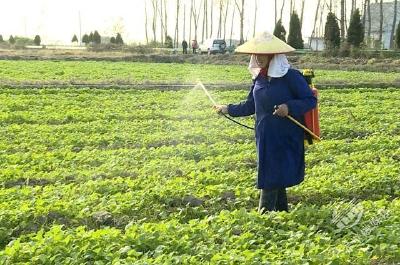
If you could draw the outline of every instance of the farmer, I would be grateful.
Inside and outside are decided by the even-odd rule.
[[[293,48],[269,33],[263,32],[237,48],[236,52],[240,53],[251,54],[250,62],[248,68],[253,78],[253,84],[246,100],[238,104],[217,105],[213,108],[219,113],[228,114],[233,117],[256,115],[255,134],[257,152],[258,168],[257,186],[260,190],[259,212],[272,211],[288,211],[286,188],[300,184],[304,179],[305,168],[304,149],[304,133],[303,129],[285,117],[289,115],[300,121],[305,113],[315,107],[317,102],[304,78],[297,70],[291,69],[284,53],[295,51]]]
[[[188,44],[186,40],[183,40],[182,43],[183,54],[187,54],[187,52]]]
[[[195,40],[192,40],[191,46],[192,45],[193,54],[197,53],[198,45],[197,40],[193,39]]]

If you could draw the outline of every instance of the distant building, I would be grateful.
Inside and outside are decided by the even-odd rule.
[[[394,2],[383,2],[383,20],[382,43],[380,48],[380,44],[378,42],[379,40],[380,18],[380,3],[371,3],[370,7],[371,17],[371,40],[369,41],[370,47],[389,49],[390,47],[390,37],[392,29],[394,14]],[[365,40],[367,40],[369,20],[368,14],[366,14],[365,31]],[[397,10],[397,16],[396,27],[400,20],[400,2],[399,0]]]
[[[107,36],[101,36],[101,43],[105,44],[110,43],[111,37]]]
[[[307,47],[313,51],[323,51],[325,48],[324,38],[322,37],[309,37],[309,38],[308,42],[304,44],[306,49]]]

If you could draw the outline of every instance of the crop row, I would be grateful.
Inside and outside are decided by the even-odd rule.
[[[217,65],[185,64],[148,63],[130,62],[110,62],[82,61],[78,63],[66,61],[14,61],[0,60],[0,82],[25,83],[37,83],[41,84],[54,82],[93,83],[97,84],[106,83],[115,83],[119,84],[124,83],[143,83],[147,82],[158,83],[196,83],[199,79],[208,84],[241,83],[250,82],[251,76],[247,71],[247,67],[242,65]],[[399,74],[395,72],[382,73],[361,71],[321,70],[316,70],[315,83],[326,83],[333,84],[340,83],[351,84],[376,82],[385,83],[392,83],[399,80]]]

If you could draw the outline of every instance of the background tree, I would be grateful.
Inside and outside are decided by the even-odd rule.
[[[341,0],[341,7],[340,11],[341,9],[340,23],[340,27],[341,41],[344,42],[345,40],[345,0]]]
[[[240,44],[243,44],[244,42],[244,8],[244,0],[235,0],[235,4],[239,14],[240,20]]]
[[[1,34],[0,37],[0,42],[4,42],[3,36]]]
[[[396,24],[397,18],[397,2],[399,1],[395,0],[394,3],[394,14],[392,26],[390,38],[390,48],[394,48],[394,36]]]
[[[327,16],[327,18],[325,26],[325,30],[324,39],[325,45],[328,50],[336,49],[340,47],[340,32],[338,23],[335,15],[331,12],[329,12]]]
[[[303,24],[304,10],[305,4],[305,0],[302,0],[301,13],[300,21],[301,29]]]
[[[171,36],[167,35],[165,39],[164,47],[165,46],[167,48],[173,48],[173,41]]]
[[[202,34],[201,41],[204,42],[205,38],[208,34],[207,32],[208,24],[208,20],[207,22],[208,17],[207,12],[208,9],[208,5],[207,0],[204,0],[203,3],[203,15],[202,30]],[[176,0],[178,1],[180,0]]]
[[[11,44],[15,44],[15,39],[11,34],[9,38],[9,43]]]
[[[196,2],[193,0],[192,1],[192,9],[191,9],[194,26],[194,39],[197,40],[198,40],[198,31],[199,21],[201,10],[202,2],[201,0],[198,7],[196,6]]]
[[[147,1],[144,1],[145,7],[144,12],[145,10],[145,25],[144,23],[145,29],[146,42],[147,46],[149,44],[148,29],[148,18],[147,5]],[[111,40],[110,41],[112,44]]]
[[[86,44],[84,45],[88,45],[90,42],[89,35],[88,34],[84,34],[82,38],[82,42]]]
[[[177,47],[179,46],[179,13],[180,1],[178,0],[176,0],[176,18],[175,23],[174,40],[174,46]],[[203,25],[203,33],[204,31],[204,23]]]
[[[304,45],[302,37],[300,22],[299,18],[296,12],[293,12],[290,19],[289,30],[288,40],[288,44],[292,46],[293,48],[298,49],[303,49],[304,47]]]
[[[368,22],[368,29],[367,34],[368,40],[370,39],[371,35],[371,15],[370,0],[364,0],[367,1],[367,6]]]
[[[116,44],[123,45],[124,43],[122,37],[120,33],[117,33],[117,35],[115,41]]]
[[[309,44],[311,47],[311,41],[314,37],[316,32],[316,27],[318,18],[318,14],[321,1],[322,0],[318,0],[316,9],[314,19],[313,29],[311,34],[311,38],[309,40]]]
[[[156,32],[157,26],[157,16],[158,4],[158,0],[151,0],[153,11],[152,29],[153,35],[153,42],[156,43],[157,41],[157,36]]]
[[[94,42],[94,36],[93,32],[90,32],[89,37],[89,43]]]
[[[116,44],[116,38],[115,37],[111,37],[110,39],[110,43],[115,44]]]
[[[39,46],[41,42],[41,39],[39,35],[36,35],[34,38],[34,44],[37,46]]]
[[[100,44],[101,42],[101,37],[97,30],[96,30],[93,35],[93,42],[96,44]]]
[[[397,26],[396,35],[395,40],[397,50],[398,49],[400,49],[400,20]]]
[[[363,42],[364,38],[364,31],[361,20],[360,12],[358,8],[354,11],[354,12],[351,18],[350,23],[348,30],[347,42],[353,46],[356,47],[360,47],[360,44]]]
[[[226,4],[225,5],[225,12],[223,26],[224,24],[223,29],[224,33],[223,34],[223,39],[226,39],[227,22],[228,13],[229,9],[229,6],[231,6],[231,4],[229,0],[225,0]]]
[[[254,5],[255,5],[254,12],[254,16],[253,31],[253,37],[255,37],[256,29],[257,14],[258,6],[257,0],[255,0]]]
[[[209,26],[210,24],[210,33],[209,37],[210,39],[213,35],[213,24],[214,26],[213,19],[213,10],[214,10],[213,6],[214,4],[214,0],[211,0],[210,9],[210,21]]]
[[[381,46],[382,43],[383,27],[383,0],[380,0],[380,16],[379,33],[379,42]]]
[[[74,42],[78,42],[78,38],[77,37],[75,33],[71,41],[73,43]]]
[[[279,19],[275,26],[275,28],[273,34],[274,35],[283,41],[286,42],[286,31],[282,23],[281,19]]]

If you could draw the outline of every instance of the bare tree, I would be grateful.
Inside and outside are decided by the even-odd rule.
[[[355,3],[354,2],[356,1],[352,0],[351,1],[351,13],[350,14],[352,15],[354,11],[354,5]]]
[[[366,16],[367,12],[367,1],[365,0],[363,2],[363,19],[362,17],[363,21],[362,19],[363,28],[365,29]]]
[[[157,20],[158,4],[158,0],[151,0],[152,5],[153,9],[153,19],[152,24],[153,38],[153,42],[156,42],[157,40],[156,34],[157,26]]]
[[[283,11],[284,9],[285,1],[283,0],[282,3],[280,14],[280,19],[282,22]]]
[[[211,7],[210,12],[211,10],[210,15],[210,38],[212,37],[213,31],[213,10],[214,0],[211,0],[211,4],[210,7],[211,5],[210,9]]]
[[[254,15],[253,32],[253,37],[255,37],[256,27],[257,11],[258,7],[257,6],[258,1],[256,0],[255,0],[255,4]]]
[[[239,13],[240,19],[240,44],[243,44],[244,42],[243,32],[244,16],[244,0],[241,0],[241,2],[240,4],[240,0],[235,0],[235,4]]]
[[[323,24],[324,11],[326,3],[326,0],[324,0],[324,4],[322,5],[320,14],[319,19],[320,19],[319,24],[319,28],[318,32],[317,37],[321,37],[323,32],[323,26],[322,22]]]
[[[345,38],[345,0],[341,0],[341,10],[340,27],[341,41],[344,42]]]
[[[179,14],[180,0],[176,0],[176,20],[174,41],[174,46],[176,49],[179,45]]]
[[[205,7],[204,11],[205,21],[205,38],[208,38],[208,0],[205,0]]]
[[[183,26],[183,40],[187,39],[186,38],[186,4],[184,4],[184,8],[182,9],[184,9],[184,13]]]
[[[145,28],[146,44],[150,43],[149,42],[148,37],[148,20],[147,5],[147,1],[145,1]]]
[[[318,16],[321,0],[318,0],[315,14],[314,21],[313,32],[312,30],[311,39],[310,37],[309,42],[309,43],[311,47],[311,42],[313,37],[315,36],[316,26],[318,18]]]
[[[382,43],[383,27],[383,0],[380,0],[380,17],[379,32],[379,41],[381,45]]]
[[[290,0],[290,16],[293,12],[293,0]]]
[[[218,26],[217,37],[220,38],[222,33],[222,27],[223,11],[223,0],[219,0],[219,21]]]
[[[303,22],[304,8],[305,4],[305,0],[302,0],[301,14],[300,23],[301,28],[302,28]]]
[[[204,42],[205,31],[207,27],[206,28],[207,12],[207,0],[204,0],[203,5],[203,15],[202,32],[202,42]],[[207,34],[206,35],[207,37]]]
[[[164,0],[164,32],[165,40],[168,34],[168,26],[167,11],[167,0]]]
[[[394,14],[392,26],[390,38],[390,47],[391,49],[394,48],[394,42],[393,42],[395,30],[397,18],[397,2],[399,1],[395,0],[394,3]]]
[[[224,24],[224,32],[223,37],[225,40],[226,36],[226,26],[228,25],[226,25],[228,14],[228,9],[230,5],[230,1],[229,0],[225,0],[225,10],[224,21],[223,26]]]
[[[203,0],[201,0],[198,8],[196,7],[196,3],[192,0],[192,4],[194,2],[192,10],[193,19],[194,23],[194,28],[195,38],[193,39],[197,40],[198,23],[200,15],[200,12]]]
[[[193,0],[191,0],[190,12],[189,21],[189,41],[193,40],[192,39],[192,25],[193,9]]]
[[[160,4],[159,6],[158,13],[160,17],[160,21],[161,25],[160,30],[161,44],[164,44],[164,35],[165,31],[164,24],[163,11],[164,13],[163,4],[163,0],[160,0]]]
[[[230,46],[232,46],[232,44],[233,31],[234,23],[235,13],[236,9],[234,8],[233,7],[231,21],[231,25],[230,40]]]
[[[368,19],[368,30],[367,35],[369,41],[371,34],[371,13],[370,4],[370,0],[367,0],[368,4],[367,3]]]

